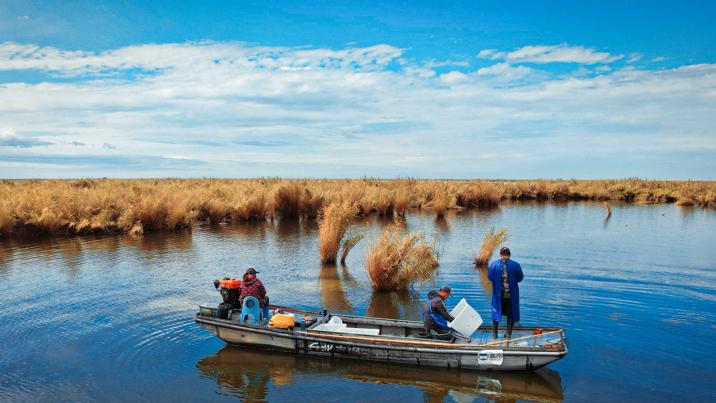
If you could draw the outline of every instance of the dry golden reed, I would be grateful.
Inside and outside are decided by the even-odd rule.
[[[364,238],[364,234],[356,234],[349,237],[343,242],[341,249],[341,256],[340,260],[341,264],[345,265],[346,259],[351,250],[358,244],[358,242]]]
[[[403,235],[397,226],[389,225],[384,230],[377,242],[368,248],[365,259],[366,269],[374,290],[389,291],[409,288],[415,281],[424,281],[429,279],[438,263],[433,246],[425,240],[423,233],[407,234]]]
[[[357,211],[355,207],[348,203],[335,203],[329,205],[323,209],[323,213],[319,221],[319,232],[318,241],[319,253],[322,263],[335,263],[341,242],[352,220],[355,218]]]
[[[632,179],[616,180],[559,180],[477,181],[394,179],[289,180],[274,178],[252,179],[136,179],[132,180],[92,179],[66,180],[0,180],[0,237],[45,234],[126,233],[139,224],[143,231],[169,231],[190,227],[197,220],[215,223],[301,217],[315,219],[327,204],[347,203],[354,207],[359,215],[379,214],[387,217],[404,216],[412,209],[434,209],[436,215],[441,216],[451,209],[495,207],[503,200],[592,200],[649,203],[675,203],[686,206],[716,207],[716,181],[663,181]]]
[[[497,249],[509,239],[508,231],[506,227],[496,231],[493,226],[489,231],[487,231],[484,237],[478,256],[475,257],[474,262],[476,266],[486,266],[489,262],[496,249]]]

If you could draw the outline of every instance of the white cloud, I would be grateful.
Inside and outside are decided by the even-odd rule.
[[[238,43],[195,42],[178,44],[152,44],[132,46],[101,52],[68,51],[50,47],[5,42],[0,45],[0,70],[37,70],[57,72],[62,75],[74,76],[92,73],[111,73],[120,70],[138,69],[149,71],[172,69],[207,69],[213,66],[231,66],[237,69],[252,67],[273,70],[307,70],[320,68],[343,69],[362,69],[367,70],[383,67],[401,56],[402,50],[388,45],[379,45],[363,48],[351,48],[339,50],[323,49],[311,49],[307,50],[283,48],[245,47]]]
[[[483,50],[479,52],[478,57],[495,60],[503,60],[513,63],[533,63],[542,64],[559,62],[560,63],[578,63],[583,64],[610,63],[623,58],[623,55],[615,55],[605,52],[599,52],[594,49],[580,46],[572,46],[564,44],[548,46],[542,45],[535,46],[531,45],[520,48],[510,52],[502,52],[491,49]]]
[[[432,69],[442,67],[470,67],[470,62],[463,60],[430,60],[424,63],[423,62],[423,67],[428,69]]]
[[[643,54],[641,53],[633,53],[629,54],[627,59],[626,62],[628,64],[632,64],[640,60],[643,56]]]
[[[482,50],[478,53],[478,57],[482,58],[486,58],[488,59],[490,58],[497,53],[497,50],[493,49],[483,49],[485,50]]]
[[[38,168],[38,164],[57,165],[59,161],[75,168],[64,170],[67,175],[157,176],[153,163],[178,175],[256,176],[261,175],[308,176],[509,176],[651,176],[646,161],[665,167],[700,162],[702,166],[693,176],[703,172],[704,160],[678,153],[716,153],[716,137],[711,124],[716,104],[716,65],[706,64],[659,70],[641,70],[635,67],[607,70],[597,66],[600,76],[556,76],[540,70],[503,62],[470,72],[455,71],[439,74],[422,64],[403,60],[402,50],[388,45],[341,49],[307,49],[252,47],[236,43],[196,43],[133,46],[97,53],[6,43],[0,46],[0,70],[33,70],[75,78],[31,83],[19,80],[0,84],[0,122],[6,127],[2,138],[46,143],[42,147],[0,146],[0,162],[5,162],[2,175],[54,176],[58,170]],[[507,167],[500,150],[508,149],[515,158]],[[127,69],[138,69],[152,74],[125,75]],[[599,166],[594,156],[613,159]],[[541,53],[531,51],[519,56],[536,58]],[[33,166],[24,171],[16,166],[22,162]],[[661,153],[659,164],[649,158]],[[628,166],[618,163],[626,157]]]
[[[46,141],[29,138],[25,138],[18,136],[13,128],[0,128],[0,148],[5,147],[30,148],[36,146],[44,146],[52,144]]]
[[[479,76],[490,76],[497,77],[509,81],[519,80],[526,77],[535,72],[533,69],[523,66],[514,66],[508,63],[500,63],[478,69],[476,73]]]

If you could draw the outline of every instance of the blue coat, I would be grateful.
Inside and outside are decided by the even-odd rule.
[[[492,283],[492,319],[495,321],[500,321],[503,315],[501,303],[502,285],[502,260],[496,260],[489,266],[488,273],[488,277]],[[520,321],[519,302],[519,288],[518,283],[522,281],[524,276],[520,264],[512,260],[507,260],[507,269],[509,289],[511,298],[512,316],[515,322]]]

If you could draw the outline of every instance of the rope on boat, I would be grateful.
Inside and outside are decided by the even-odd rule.
[[[368,337],[328,334],[307,331],[295,332],[297,334],[322,338],[350,340],[356,340],[374,342],[389,344],[408,344],[413,345],[436,346],[447,348],[474,348],[506,343],[531,338],[564,332],[560,329],[539,334],[520,337],[512,339],[504,339],[482,344],[455,344],[417,340],[384,339],[380,339]]]
[[[488,346],[498,344],[507,343],[515,341],[527,339],[542,336],[559,333],[563,332],[561,331],[563,330],[559,330],[555,331],[545,332],[539,334],[535,334],[521,337],[508,339],[498,340],[486,343],[480,344],[477,346]]]

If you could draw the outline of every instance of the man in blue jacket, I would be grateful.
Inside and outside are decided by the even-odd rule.
[[[423,317],[425,330],[428,334],[431,330],[444,330],[448,329],[448,322],[454,321],[454,317],[450,315],[449,311],[447,310],[444,301],[451,295],[451,288],[448,286],[443,286],[438,292],[432,291],[428,294],[428,300],[424,308]]]
[[[518,283],[522,281],[524,276],[520,264],[510,259],[511,253],[508,247],[502,247],[500,250],[500,259],[494,262],[489,266],[488,273],[488,277],[492,283],[492,323],[493,337],[498,338],[497,329],[502,316],[507,316],[507,328],[505,338],[511,338],[512,330],[515,322],[520,320],[519,303],[519,288]]]

